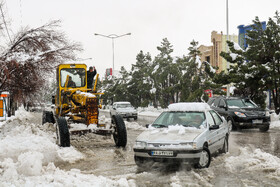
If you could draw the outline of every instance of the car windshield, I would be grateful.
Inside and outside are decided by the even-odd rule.
[[[154,127],[160,128],[165,127],[167,127],[171,125],[181,125],[187,127],[194,127],[199,129],[204,128],[206,128],[206,120],[204,112],[163,112],[155,121],[152,125]]]
[[[229,99],[231,100],[226,100],[227,104],[229,108],[256,108],[257,106],[256,104],[249,99]]]
[[[130,104],[117,104],[117,108],[131,108],[133,106]]]
[[[68,87],[84,87],[85,85],[85,78],[86,74],[85,69],[81,68],[64,68],[66,69],[61,69],[61,86],[64,87],[65,87],[66,80],[68,75],[69,75]]]

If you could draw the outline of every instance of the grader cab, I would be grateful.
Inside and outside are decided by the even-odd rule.
[[[52,102],[55,106],[54,111],[43,111],[43,123],[53,123],[56,125],[56,129],[58,144],[63,147],[70,147],[70,134],[78,134],[93,133],[106,136],[113,136],[116,146],[121,147],[125,147],[127,142],[127,134],[125,125],[122,117],[117,115],[113,117],[111,124],[100,124],[98,119],[99,115],[99,110],[102,106],[102,102],[101,97],[103,93],[97,91],[96,85],[97,87],[98,73],[96,77],[94,87],[93,89],[87,89],[87,66],[84,64],[62,64],[57,67],[56,74],[57,84],[56,95]],[[84,128],[80,129],[74,128],[72,129],[68,127],[75,127],[75,125],[80,125],[81,123],[85,125]]]

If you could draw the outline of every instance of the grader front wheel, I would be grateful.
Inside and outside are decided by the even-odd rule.
[[[116,145],[118,147],[125,147],[127,143],[127,133],[126,129],[125,124],[122,117],[118,115],[115,116],[114,115],[112,119],[114,123],[112,124],[114,129],[113,137]]]
[[[57,120],[56,130],[58,145],[62,147],[70,147],[70,135],[66,119],[63,117],[59,117]]]

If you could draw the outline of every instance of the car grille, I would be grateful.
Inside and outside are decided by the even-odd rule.
[[[177,144],[169,144],[155,143],[150,143],[149,142],[148,147],[150,146],[151,147],[161,147],[173,145],[179,145]]]
[[[250,117],[261,117],[265,116],[265,113],[258,112],[260,113],[247,112],[246,115]]]

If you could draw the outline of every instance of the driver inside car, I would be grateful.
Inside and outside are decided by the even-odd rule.
[[[182,121],[178,115],[174,115],[173,120],[173,124],[177,125],[181,125],[182,123]]]
[[[73,81],[71,76],[69,76],[69,80],[67,86],[68,87],[73,87],[71,88],[76,87],[76,85],[74,81]]]
[[[203,124],[201,123],[205,120],[199,115],[196,115],[194,116],[193,125],[194,123],[196,127],[198,128]]]

